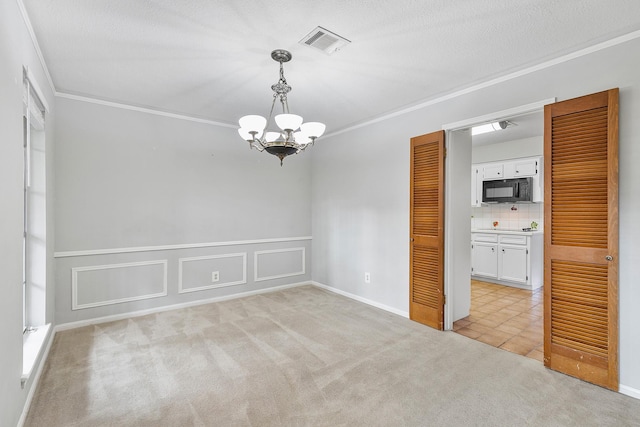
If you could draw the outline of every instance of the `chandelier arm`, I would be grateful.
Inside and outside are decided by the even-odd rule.
[[[277,95],[278,94],[274,93],[271,108],[267,120],[263,134],[263,140],[266,135],[267,128],[272,118],[273,114],[274,107],[276,102]]]

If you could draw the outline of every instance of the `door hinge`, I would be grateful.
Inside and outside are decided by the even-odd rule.
[[[447,156],[447,148],[445,147],[443,151],[445,159]]]
[[[442,297],[443,305],[446,305],[446,297],[444,294]]]
[[[526,250],[526,254],[529,254],[529,250],[527,248]]]
[[[529,279],[527,275],[526,277],[526,281],[530,280]]]

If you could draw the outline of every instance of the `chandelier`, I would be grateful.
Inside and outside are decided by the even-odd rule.
[[[270,154],[277,156],[280,160],[281,166],[285,157],[299,152],[314,144],[315,140],[325,132],[325,124],[318,122],[309,122],[303,123],[303,117],[290,113],[287,98],[287,94],[293,89],[288,85],[284,76],[283,63],[290,61],[292,57],[291,53],[285,50],[278,49],[271,52],[271,58],[280,63],[280,79],[270,87],[274,91],[271,109],[267,119],[258,115],[248,115],[240,118],[238,131],[241,137],[249,143],[250,148],[255,148],[260,152],[265,151]],[[275,123],[280,130],[270,132],[267,128],[272,118],[276,101],[280,102],[282,109],[282,113],[275,116]]]

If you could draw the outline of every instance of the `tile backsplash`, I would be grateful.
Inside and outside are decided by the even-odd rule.
[[[533,203],[531,204],[492,204],[480,207],[472,207],[471,229],[489,229],[493,228],[493,222],[498,221],[498,225],[495,229],[512,230],[517,230],[531,226],[531,222],[534,221],[538,223],[538,230],[543,230],[544,226],[544,203]]]

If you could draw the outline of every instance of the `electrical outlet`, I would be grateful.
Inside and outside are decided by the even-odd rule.
[[[365,283],[370,283],[371,281],[371,277],[369,272],[365,272],[364,279]]]
[[[211,280],[213,282],[218,282],[219,280],[219,271],[215,271],[211,273],[213,274],[212,275]]]

